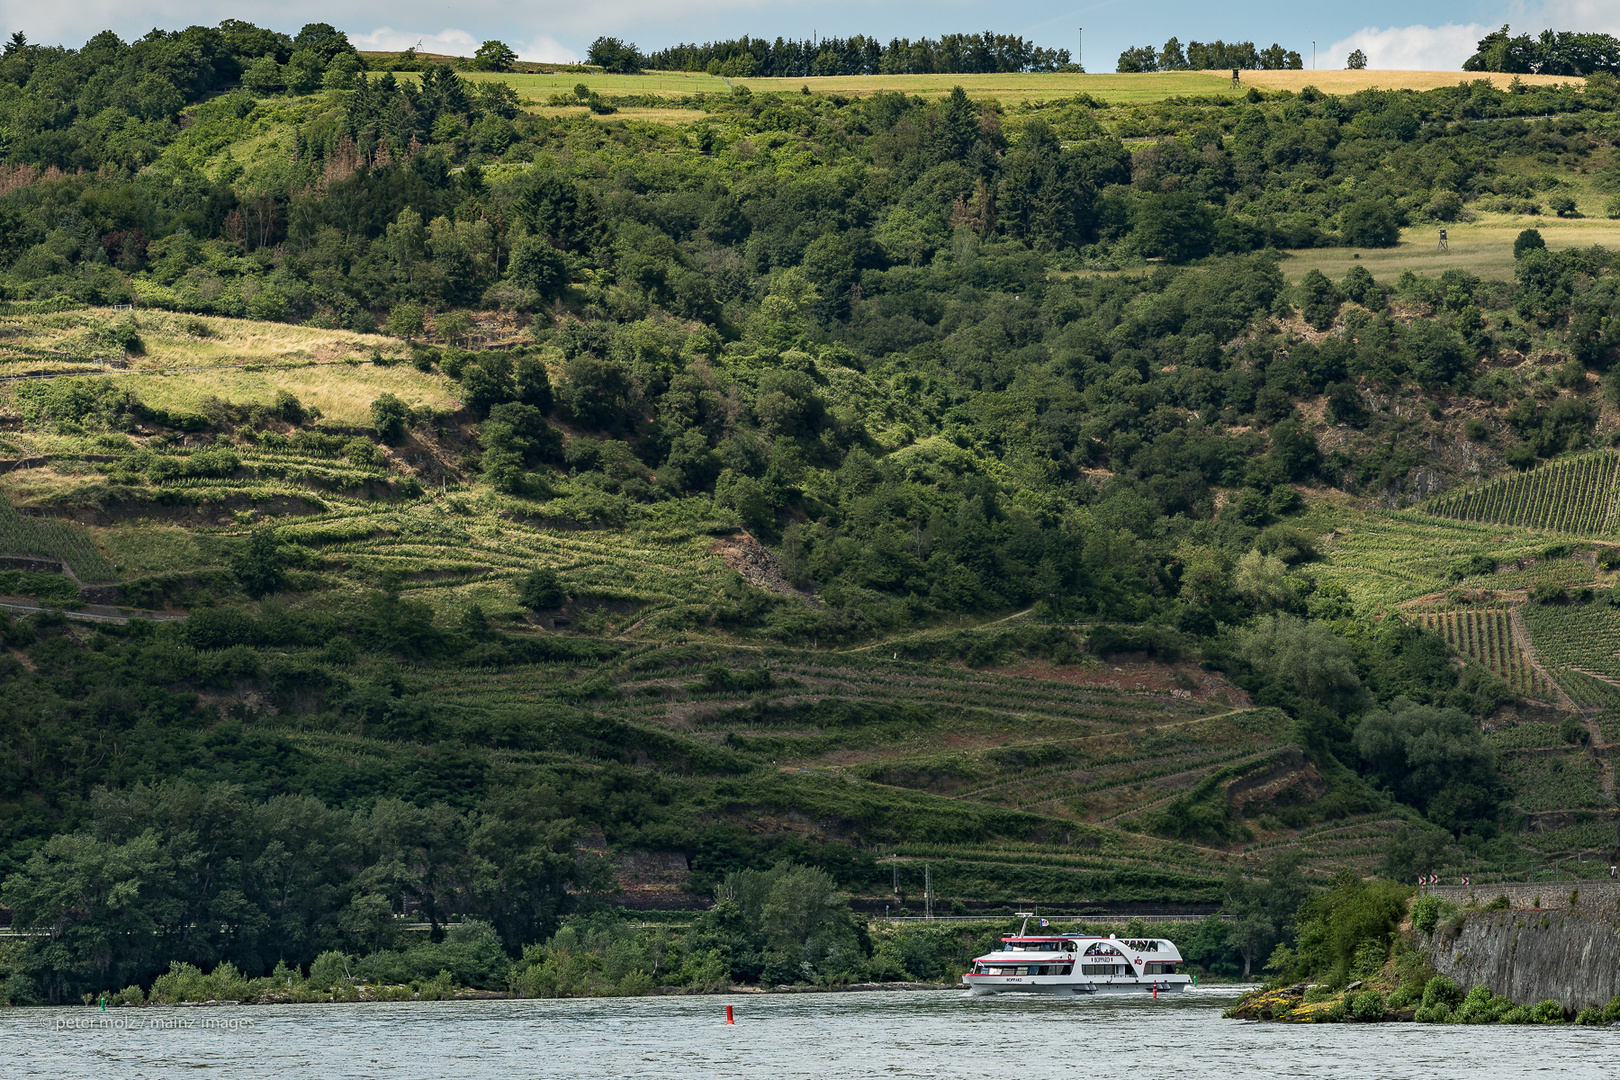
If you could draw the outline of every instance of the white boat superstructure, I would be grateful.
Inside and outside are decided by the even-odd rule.
[[[1094,994],[1157,994],[1180,992],[1192,982],[1191,975],[1179,973],[1182,959],[1174,944],[1166,939],[1102,937],[1077,935],[1028,935],[1028,916],[1019,933],[1002,938],[1002,949],[974,959],[972,970],[963,974],[962,981],[976,995],[1003,993]]]

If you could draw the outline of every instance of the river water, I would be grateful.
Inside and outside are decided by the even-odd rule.
[[[1406,1024],[1300,1026],[1233,1022],[1219,1016],[1237,995],[1231,990],[1205,989],[1159,1000],[975,998],[953,991],[234,1007],[178,1009],[9,1009],[0,1011],[0,1078],[152,1080],[297,1077],[433,1080],[444,1078],[758,1078],[762,1079],[894,1077],[1034,1080],[1102,1078],[1373,1078],[1384,1080],[1487,1080],[1542,1075],[1578,1078],[1614,1076],[1620,1067],[1620,1028],[1465,1027]],[[723,1024],[726,1004],[735,1009],[736,1025]]]

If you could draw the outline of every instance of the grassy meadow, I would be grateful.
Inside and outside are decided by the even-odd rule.
[[[958,85],[974,98],[993,98],[1005,104],[1051,101],[1084,93],[1113,105],[1149,104],[1174,97],[1242,95],[1249,88],[1297,91],[1309,86],[1331,93],[1350,93],[1369,88],[1427,90],[1481,78],[1506,87],[1511,75],[1429,71],[1244,71],[1235,89],[1228,72],[1193,71],[1132,74],[1107,73],[1091,74],[1041,73],[837,76],[793,78],[722,78],[704,73],[650,72],[635,76],[588,72],[507,73],[467,72],[462,76],[470,81],[502,81],[512,86],[519,96],[541,102],[552,94],[568,94],[581,82],[605,97],[639,95],[679,97],[701,93],[729,93],[734,86],[743,86],[756,93],[797,94],[807,87],[812,94],[867,95],[884,91],[931,98],[945,97]],[[1580,80],[1524,74],[1520,81],[1532,85],[1549,85]]]
[[[1525,215],[1479,212],[1474,220],[1404,227],[1397,247],[1378,249],[1318,248],[1291,251],[1281,267],[1290,281],[1297,281],[1314,268],[1337,281],[1351,266],[1362,265],[1379,280],[1398,278],[1405,271],[1437,277],[1449,269],[1463,270],[1483,278],[1502,281],[1513,278],[1513,243],[1521,231],[1532,228],[1539,230],[1551,250],[1597,246],[1620,247],[1620,221],[1603,217],[1604,198],[1592,193],[1577,201],[1583,214],[1589,215],[1581,218],[1559,218],[1551,214]],[[1439,249],[1439,231],[1443,226],[1448,232],[1446,252]]]

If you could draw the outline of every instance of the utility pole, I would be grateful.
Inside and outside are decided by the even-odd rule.
[[[1083,56],[1083,26],[1078,29],[1078,41],[1076,61],[1081,72],[1084,73]]]
[[[933,892],[931,884],[931,864],[925,863],[925,918],[932,919],[932,910]]]
[[[1316,58],[1316,43],[1313,39],[1312,44],[1312,71],[1316,70],[1317,63]]]

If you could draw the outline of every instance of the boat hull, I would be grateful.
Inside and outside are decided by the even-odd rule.
[[[964,980],[972,996],[989,996],[1001,994],[1025,994],[1071,996],[1153,996],[1154,984],[1150,982],[1138,983],[1093,983],[1081,982],[1059,983],[1013,983],[1007,982],[991,984],[981,980]],[[1157,990],[1159,995],[1183,992],[1187,987],[1187,983],[1158,983]]]

